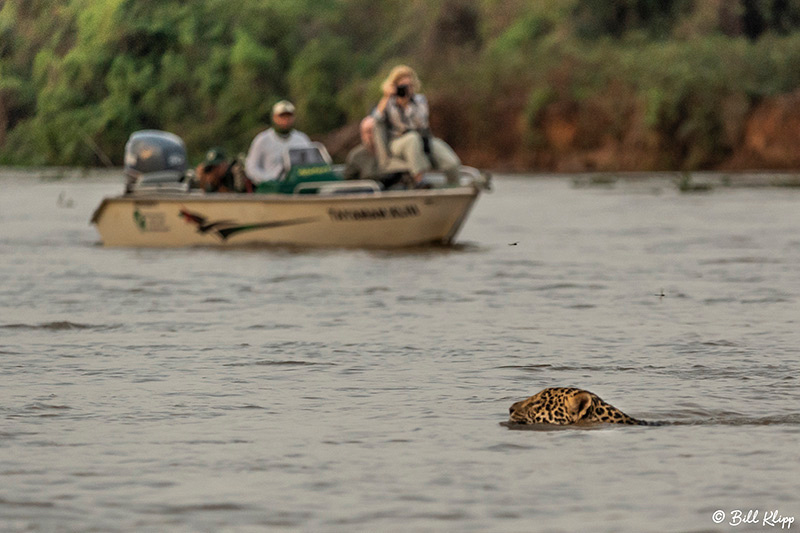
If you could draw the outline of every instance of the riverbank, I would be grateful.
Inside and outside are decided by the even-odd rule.
[[[522,98],[496,96],[505,103],[502,110],[491,114],[502,127],[488,135],[478,133],[483,123],[465,120],[464,110],[446,96],[431,94],[431,118],[433,133],[450,143],[466,164],[481,168],[492,168],[498,171],[526,173],[533,172],[581,173],[590,172],[659,172],[689,170],[700,170],[730,174],[734,182],[743,181],[736,175],[747,175],[747,184],[754,182],[752,177],[764,172],[793,173],[800,170],[800,89],[793,92],[765,98],[756,104],[750,104],[745,94],[729,95],[721,106],[720,116],[715,118],[718,150],[714,156],[703,159],[694,144],[708,146],[699,138],[682,140],[680,134],[648,127],[645,120],[647,102],[624,90],[614,106],[596,98],[580,102],[572,101],[568,98],[556,99],[544,106],[532,123]],[[343,161],[349,150],[359,142],[357,122],[316,137],[326,145],[334,158]]]
[[[800,8],[788,2],[694,2],[690,9],[684,2],[514,2],[455,0],[428,3],[371,1],[333,2],[323,9],[313,1],[282,2],[242,1],[233,9],[209,0],[186,3],[168,0],[149,10],[131,2],[91,3],[69,0],[54,12],[47,3],[8,0],[0,10],[0,165],[122,165],[122,147],[132,131],[155,128],[173,132],[185,140],[191,159],[197,162],[211,146],[221,146],[229,153],[242,152],[269,123],[271,105],[287,98],[297,107],[297,128],[325,143],[339,162],[358,140],[357,125],[381,97],[381,82],[392,67],[401,62],[416,68],[431,106],[431,130],[450,144],[468,165],[505,171],[562,172],[700,170],[732,171],[800,169]]]

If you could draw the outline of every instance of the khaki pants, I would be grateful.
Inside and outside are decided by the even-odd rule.
[[[411,174],[415,176],[432,169],[432,165],[424,150],[422,138],[418,132],[409,132],[389,142],[389,150],[392,156],[405,160],[409,165]],[[445,173],[449,184],[458,184],[458,168],[461,161],[447,143],[437,137],[432,137],[430,149],[437,169]]]

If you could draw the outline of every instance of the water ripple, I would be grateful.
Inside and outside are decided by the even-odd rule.
[[[51,502],[43,501],[19,500],[10,500],[0,497],[0,506],[15,508],[51,508],[55,507],[55,503]]]
[[[211,503],[180,505],[163,505],[155,506],[147,511],[155,514],[176,515],[199,512],[241,511],[251,510],[250,506],[227,502]]]
[[[16,323],[0,325],[0,329],[59,331],[80,330],[111,330],[121,328],[122,324],[88,324],[76,323],[68,321],[56,321],[37,324]]]
[[[282,360],[278,361],[270,360],[258,360],[260,361],[228,363],[224,364],[223,366],[233,367],[248,366],[265,366],[288,367],[320,366],[335,366],[337,363],[327,362],[319,362],[296,360]]]

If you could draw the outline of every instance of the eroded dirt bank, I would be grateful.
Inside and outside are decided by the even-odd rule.
[[[793,171],[800,168],[800,90],[751,103],[743,96],[729,96],[723,103],[724,113],[712,133],[725,150],[709,155],[705,146],[691,135],[692,124],[678,124],[667,134],[648,126],[646,106],[621,90],[616,98],[583,102],[556,101],[546,106],[532,119],[526,119],[522,102],[511,97],[496,105],[488,114],[493,123],[471,125],[463,119],[459,103],[441,98],[432,98],[432,127],[435,133],[449,141],[468,165],[506,171],[586,172],[702,170],[742,171],[753,170]],[[341,161],[358,141],[357,124],[351,124],[321,138],[335,157]]]

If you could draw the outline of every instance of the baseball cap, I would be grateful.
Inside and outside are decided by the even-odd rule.
[[[275,116],[288,113],[289,114],[295,114],[295,107],[292,103],[287,100],[281,100],[274,105],[272,109],[272,115]]]
[[[208,166],[211,165],[217,165],[226,161],[226,157],[225,153],[223,149],[218,147],[214,147],[207,152],[204,160],[204,164]]]

